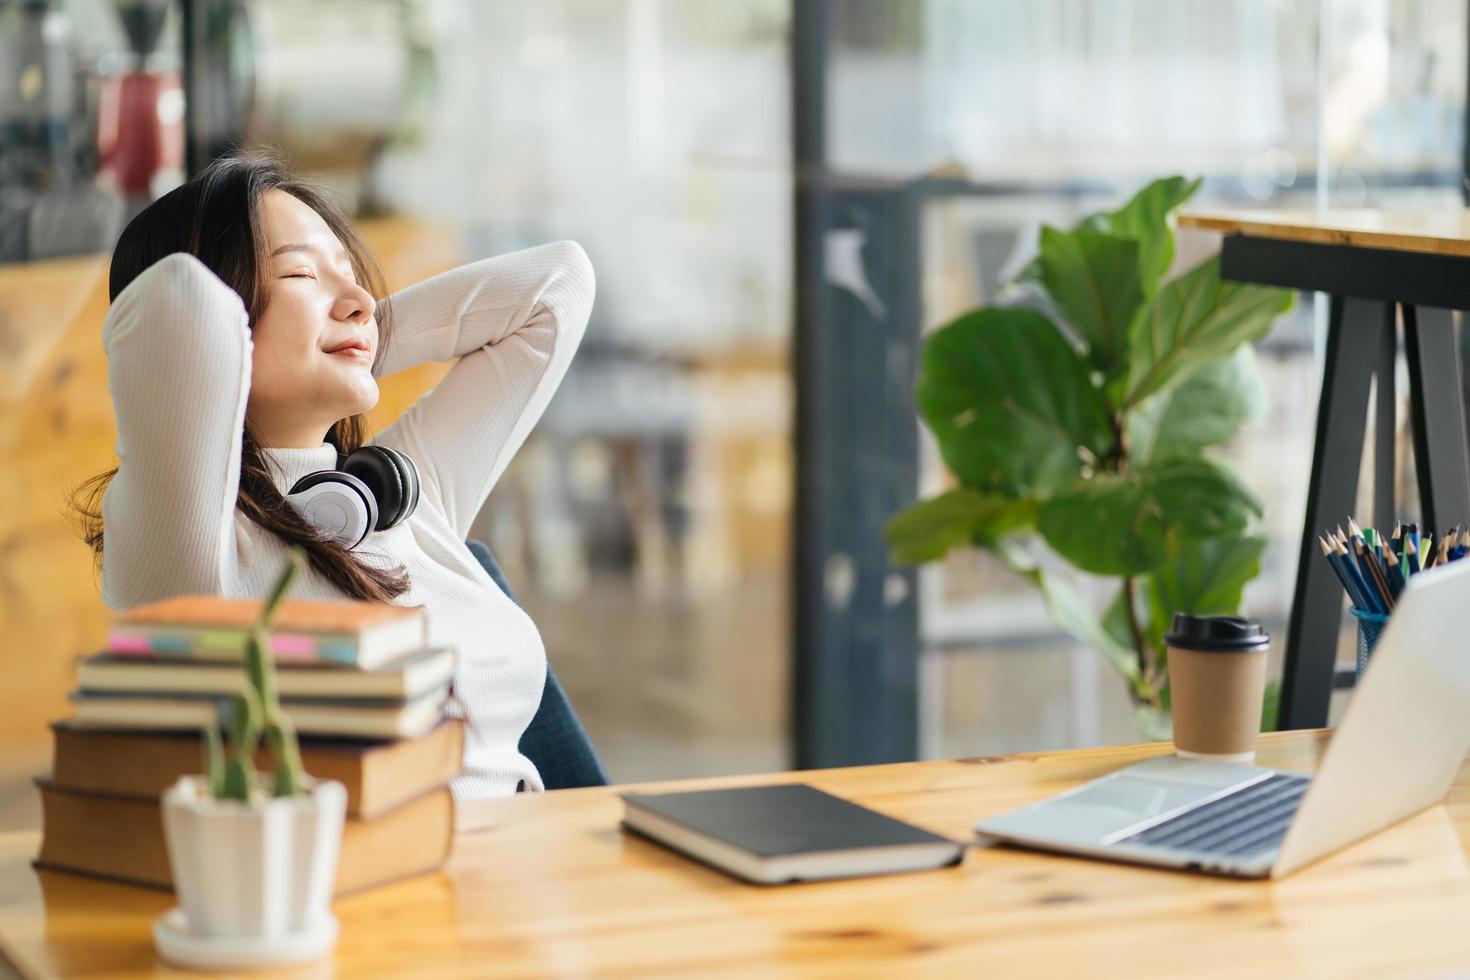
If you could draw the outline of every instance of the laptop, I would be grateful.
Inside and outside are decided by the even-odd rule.
[[[1426,571],[1410,579],[1314,777],[1259,767],[1160,757],[1127,767],[1056,796],[975,824],[981,836],[1008,844],[1117,861],[1246,878],[1277,878],[1441,801],[1470,747],[1470,644],[1465,643],[1465,610],[1470,607],[1470,560]]]

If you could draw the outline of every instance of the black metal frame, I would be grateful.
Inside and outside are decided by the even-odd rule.
[[[882,530],[889,517],[914,502],[918,478],[918,429],[913,390],[919,347],[919,188],[908,182],[839,180],[831,174],[826,161],[826,73],[829,26],[826,0],[795,3],[792,40],[796,309],[794,343],[796,474],[793,538],[794,621],[792,715],[795,765],[810,768],[910,760],[918,756],[919,654],[915,569],[893,567]],[[828,259],[835,232],[862,237],[858,260],[869,293],[829,278]]]
[[[1325,726],[1332,689],[1349,686],[1334,670],[1344,596],[1316,545],[1315,535],[1344,521],[1356,504],[1369,396],[1376,378],[1373,517],[1381,528],[1394,521],[1395,395],[1396,321],[1402,316],[1409,385],[1410,417],[1424,526],[1437,532],[1452,524],[1470,521],[1470,455],[1452,309],[1470,309],[1470,259],[1445,255],[1231,235],[1222,244],[1221,269],[1225,278],[1330,293],[1331,311],[1310,481],[1287,643],[1279,723],[1281,729]]]

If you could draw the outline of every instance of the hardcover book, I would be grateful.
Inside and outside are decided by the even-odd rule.
[[[416,738],[430,731],[443,717],[449,689],[446,685],[407,701],[390,699],[280,698],[281,708],[299,734],[377,739]],[[229,720],[234,698],[216,694],[99,692],[75,691],[69,696],[73,706],[73,725],[125,729],[166,729],[197,730],[221,725]]]
[[[426,620],[422,609],[354,600],[318,601],[288,599],[282,603],[270,629],[271,652],[278,661],[315,661],[371,669],[426,645]],[[242,660],[248,631],[260,612],[264,600],[187,594],[140,606],[116,616],[108,631],[108,651],[119,655]]]
[[[347,788],[347,815],[370,820],[454,778],[462,771],[463,721],[447,718],[421,738],[390,741],[373,741],[302,736],[299,740],[303,769],[314,777],[339,781]],[[196,732],[102,729],[80,727],[64,721],[53,723],[54,753],[51,785],[60,790],[120,796],[154,801],[181,776],[204,772],[204,738]],[[263,746],[256,758],[256,768],[265,772],[272,757]]]
[[[409,700],[447,685],[453,678],[454,654],[451,648],[424,649],[371,669],[345,670],[340,667],[288,662],[281,664],[276,672],[278,692],[284,697]],[[189,660],[145,659],[137,656],[103,653],[84,659],[78,666],[78,688],[93,693],[135,693],[236,694],[249,685],[248,676],[239,664]]]
[[[41,848],[35,863],[39,868],[77,873],[149,887],[172,889],[172,880],[159,801],[66,791],[45,780],[36,780],[41,792],[44,828]],[[452,844],[454,817],[453,797],[448,787],[438,787],[373,820],[349,819],[345,822],[333,895],[340,896],[436,868],[446,860]]]

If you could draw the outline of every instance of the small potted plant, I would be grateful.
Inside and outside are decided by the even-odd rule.
[[[304,564],[304,552],[295,547],[247,637],[244,666],[250,682],[234,701],[227,750],[215,728],[206,729],[207,775],[183,777],[163,795],[162,808],[168,854],[180,906],[165,914],[155,926],[155,940],[164,958],[183,966],[239,969],[298,962],[324,955],[334,946],[338,927],[330,906],[346,809],[346,791],[340,782],[313,780],[303,772],[294,729],[280,707],[267,632],[278,608]],[[253,764],[263,738],[275,760],[271,774],[257,772]]]

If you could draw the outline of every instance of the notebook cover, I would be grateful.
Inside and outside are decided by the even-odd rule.
[[[809,853],[954,842],[804,784],[793,784],[665,794],[623,794],[627,805],[641,807],[687,828],[765,858]]]

